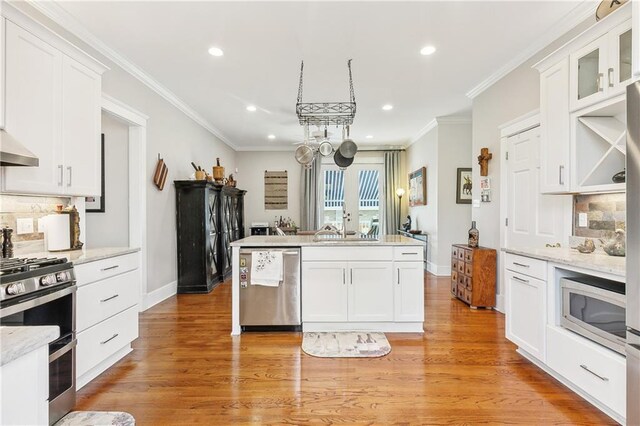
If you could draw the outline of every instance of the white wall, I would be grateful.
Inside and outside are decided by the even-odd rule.
[[[174,283],[177,279],[176,225],[175,210],[175,192],[172,180],[187,178],[194,172],[189,162],[193,161],[210,170],[218,156],[229,174],[235,167],[235,151],[147,86],[77,38],[38,12],[26,2],[12,2],[14,6],[43,24],[84,51],[106,64],[111,69],[103,75],[103,92],[148,116],[147,133],[146,166],[140,163],[140,167],[145,167],[147,179],[146,217],[147,231],[147,293]],[[163,191],[159,191],[151,182],[159,153],[163,157],[169,172],[166,185]]]
[[[128,213],[128,186],[129,182],[128,169],[128,160],[129,129],[127,125],[110,115],[102,112],[102,132],[105,137],[105,169],[104,173],[105,185],[105,213],[87,212],[86,219],[86,241],[87,247],[104,247],[129,246],[128,235],[129,230]]]
[[[471,226],[471,204],[456,204],[457,168],[467,168],[472,167],[469,158],[471,152],[472,130],[471,123],[450,123],[445,120],[438,122],[438,220],[438,252],[437,262],[439,275],[445,275],[450,274],[450,246],[455,243],[465,243],[468,239],[468,230]]]
[[[595,22],[594,18],[590,18],[544,49],[529,60],[511,72],[473,99],[472,108],[473,123],[472,128],[472,151],[471,158],[473,166],[473,182],[479,182],[479,167],[476,158],[480,153],[480,148],[487,147],[494,157],[489,163],[489,172],[487,176],[491,178],[492,192],[492,203],[480,203],[480,207],[472,209],[472,217],[477,223],[477,227],[480,233],[480,245],[500,250],[500,159],[503,154],[500,149],[500,136],[498,126],[539,108],[539,74],[537,70],[531,68],[533,64],[552,52],[591,25]],[[480,200],[480,190],[477,184],[473,187],[473,200]],[[498,294],[503,291],[498,287]]]
[[[439,117],[437,121],[437,125],[407,149],[407,168],[409,173],[426,165],[427,171],[427,205],[410,207],[409,211],[413,221],[412,228],[421,230],[429,234],[428,267],[429,271],[438,275],[448,275],[450,271],[450,244],[465,242],[470,223],[471,211],[469,204],[456,204],[456,190],[457,168],[470,167],[469,159],[471,150],[471,122],[466,119]]]
[[[426,167],[427,185],[427,204],[423,206],[419,206],[409,207],[409,214],[412,220],[412,229],[417,229],[429,234],[429,243],[427,253],[427,261],[429,265],[437,261],[438,251],[438,146],[438,129],[435,127],[406,149],[406,169],[407,173],[406,182],[407,193],[406,197],[408,206],[408,174],[414,172],[422,167]]]
[[[236,152],[236,166],[238,170],[237,179],[239,188],[247,191],[245,198],[245,212],[246,236],[250,235],[249,228],[252,222],[267,222],[272,225],[276,216],[290,217],[299,227],[300,221],[300,191],[301,165],[295,160],[293,151],[285,152]],[[288,210],[265,210],[264,205],[264,170],[275,171],[288,171]]]

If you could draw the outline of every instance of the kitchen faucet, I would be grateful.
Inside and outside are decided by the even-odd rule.
[[[350,213],[347,213],[345,205],[343,201],[342,208],[343,225],[342,230],[342,237],[346,239],[347,233],[346,226],[347,222],[351,220],[350,217]]]

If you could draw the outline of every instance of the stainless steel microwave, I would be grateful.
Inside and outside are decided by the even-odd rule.
[[[581,277],[577,278],[562,278],[560,282],[562,302],[562,314],[560,322],[562,326],[621,354],[625,354],[626,327],[625,322],[626,309],[625,284],[593,277]]]

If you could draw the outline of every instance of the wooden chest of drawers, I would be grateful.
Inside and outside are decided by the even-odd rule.
[[[473,308],[482,307],[493,307],[495,303],[496,267],[496,251],[493,249],[478,247],[479,248],[471,248],[464,244],[456,244],[452,246],[451,266],[451,294],[468,304]]]

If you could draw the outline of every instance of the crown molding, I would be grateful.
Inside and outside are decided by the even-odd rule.
[[[93,34],[62,7],[53,1],[25,0],[30,6],[47,17],[67,31],[73,34],[105,57],[136,78],[171,104],[195,122],[211,133],[234,150],[239,149],[224,134],[206,119],[183,101],[175,94],[127,58],[103,42]]]
[[[558,24],[546,32],[527,48],[488,77],[466,93],[467,98],[473,99],[486,90],[505,76],[531,58],[536,54],[589,17],[594,15],[595,11],[596,3],[590,0],[582,0],[584,1],[569,12],[569,13],[559,20]]]
[[[58,50],[101,75],[110,68],[94,57],[90,55],[57,34],[43,24],[34,20],[23,11],[19,9],[13,4],[9,3],[4,0],[0,0],[0,15],[9,21],[49,44]]]
[[[443,116],[441,117],[436,117],[435,121],[436,120],[438,124],[442,123],[453,124],[471,124],[472,122],[472,118],[467,116]]]
[[[405,148],[407,148],[414,144],[416,142],[430,131],[437,127],[438,122],[436,118],[435,118],[430,121],[415,135],[410,139],[409,143],[405,145]]]

